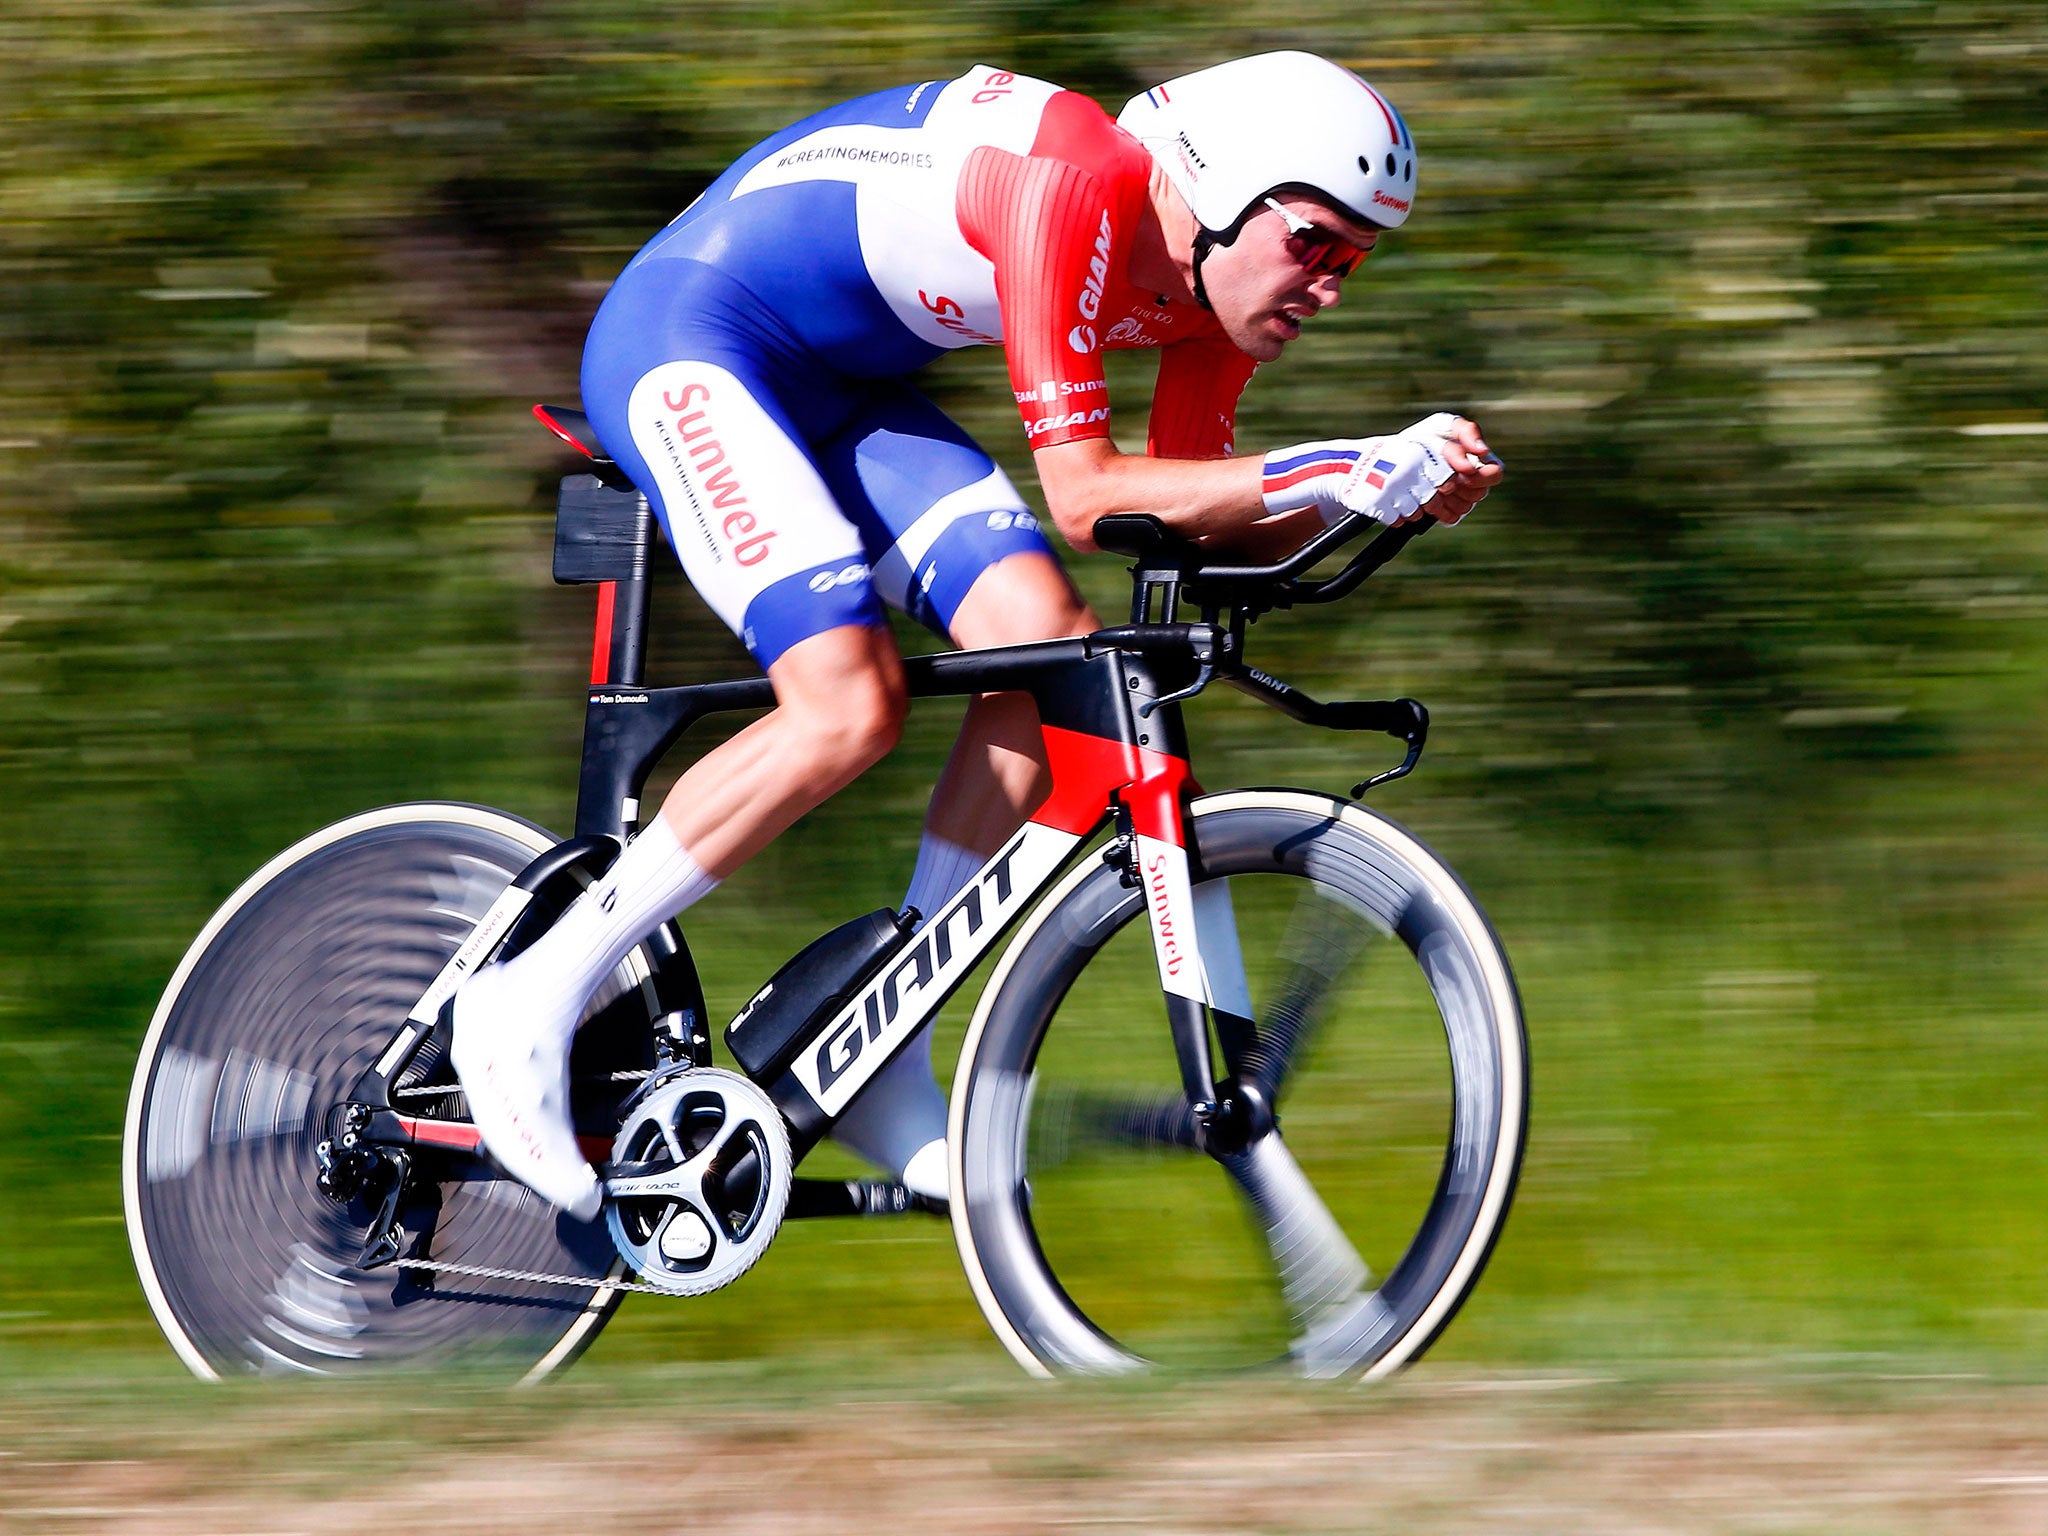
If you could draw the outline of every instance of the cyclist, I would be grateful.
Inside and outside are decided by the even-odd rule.
[[[1098,628],[1032,513],[994,461],[903,378],[955,347],[1001,344],[1052,522],[1082,552],[1107,512],[1150,512],[1189,537],[1253,558],[1278,558],[1350,510],[1397,522],[1420,508],[1455,523],[1501,478],[1474,423],[1440,412],[1392,435],[1318,442],[1233,458],[1235,404],[1257,365],[1274,360],[1412,206],[1418,163],[1408,128],[1384,96],[1342,66],[1301,52],[1237,59],[1172,80],[1132,100],[1115,121],[1087,97],[996,67],[863,97],[805,119],[750,150],[630,262],[599,308],[584,355],[583,405],[605,447],[650,499],[693,584],[768,673],[778,707],[693,765],[613,867],[531,949],[474,977],[456,997],[452,1059],[487,1147],[509,1172],[579,1218],[601,1209],[601,1186],[574,1139],[567,1108],[568,1046],[589,996],[632,946],[889,751],[900,734],[906,684],[882,604],[895,606],[965,649],[1063,637]],[[933,914],[1039,804],[1048,781],[1032,700],[1020,693],[976,698],[935,792],[905,904]],[[928,1029],[852,1105],[834,1135],[920,1194],[946,1195],[945,1100],[932,1075]],[[1137,346],[1160,351],[1146,454],[1125,454],[1112,443],[1101,352]]]

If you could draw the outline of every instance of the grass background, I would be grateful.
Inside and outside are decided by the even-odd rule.
[[[117,1137],[133,1053],[160,987],[207,913],[276,848],[345,813],[400,798],[474,798],[562,828],[569,821],[588,595],[548,587],[550,446],[524,417],[528,400],[572,397],[580,335],[605,284],[640,241],[757,136],[833,99],[994,59],[1118,101],[1154,78],[1262,46],[1309,46],[1354,63],[1399,100],[1425,153],[1419,211],[1346,298],[1248,394],[1239,439],[1249,447],[1396,424],[1444,404],[1473,410],[1512,468],[1508,485],[1465,529],[1428,538],[1343,612],[1277,616],[1255,631],[1254,660],[1325,696],[1418,695],[1437,719],[1424,770],[1379,800],[1445,854],[1489,907],[1519,970],[1536,1069],[1528,1164],[1508,1232],[1476,1297],[1430,1358],[1497,1368],[1971,1370],[2035,1377],[2048,1362],[2040,1186],[2048,881],[2044,323],[2043,16],[2031,5],[1513,4],[1338,6],[970,5],[932,13],[840,4],[296,4],[268,10],[96,0],[0,17],[0,1014],[0,1375],[57,1381],[169,1379],[178,1370],[141,1304],[119,1218]],[[701,1303],[631,1300],[585,1362],[591,1374],[666,1363],[898,1371],[921,1350],[997,1362],[940,1224],[793,1227],[755,1276]],[[951,720],[943,703],[920,715],[900,752],[691,915],[715,1014],[826,925],[898,896]],[[1350,785],[1370,747],[1303,731],[1232,695],[1191,711],[1204,782]],[[670,682],[740,674],[745,658],[677,583],[659,596],[653,674]],[[995,358],[950,358],[925,382],[1031,488]],[[1150,386],[1143,359],[1119,359],[1111,384],[1128,435]],[[1117,563],[1088,557],[1075,570],[1107,612],[1118,608]]]

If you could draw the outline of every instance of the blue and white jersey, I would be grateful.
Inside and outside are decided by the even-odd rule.
[[[756,295],[823,363],[854,376],[906,375],[953,348],[1003,341],[994,262],[968,242],[959,218],[959,191],[969,156],[984,146],[1023,156],[1032,150],[1046,106],[1059,86],[979,65],[960,79],[897,88],[843,103],[797,123],[750,150],[634,258],[628,270],[668,259],[693,259],[716,267]]]

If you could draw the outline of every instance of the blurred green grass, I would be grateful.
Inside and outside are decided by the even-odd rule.
[[[2048,1359],[2040,1228],[2048,826],[2042,791],[2048,621],[2044,14],[2028,4],[1382,5],[1367,30],[1340,7],[1037,4],[915,12],[815,3],[680,12],[621,1],[500,8],[384,1],[264,15],[259,59],[241,6],[97,3],[0,16],[0,851],[0,1374],[171,1373],[125,1254],[115,1157],[129,1067],[158,989],[210,910],[275,849],[333,818],[395,798],[475,798],[559,827],[568,822],[588,596],[547,586],[550,444],[523,415],[528,399],[571,397],[582,325],[627,255],[753,138],[835,98],[991,58],[1118,100],[1149,80],[1257,46],[1306,45],[1352,61],[1400,100],[1424,147],[1423,201],[1338,310],[1252,385],[1239,434],[1247,447],[1398,423],[1442,404],[1472,408],[1512,468],[1508,487],[1460,531],[1433,535],[1342,612],[1276,616],[1254,631],[1255,660],[1325,696],[1419,695],[1438,723],[1422,773],[1379,798],[1462,871],[1500,926],[1524,987],[1536,1073],[1528,1167],[1504,1243],[1439,1358],[1517,1364],[1913,1359],[2032,1374]],[[587,1362],[891,1360],[934,1346],[994,1358],[940,1224],[793,1227],[755,1276],[697,1304],[631,1300]],[[716,1012],[731,1009],[808,936],[899,893],[952,717],[935,706],[896,755],[691,915]],[[1304,732],[1232,695],[1193,709],[1203,781],[1349,787],[1376,747]],[[744,656],[671,576],[653,648],[664,681],[741,674]],[[1030,486],[996,359],[949,359],[929,387]],[[1140,420],[1150,365],[1115,359],[1121,431]],[[1121,571],[1098,557],[1075,567],[1105,614],[1120,608]]]

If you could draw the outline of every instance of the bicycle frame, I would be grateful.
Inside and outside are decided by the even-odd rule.
[[[1262,1131],[1260,1108],[1218,1093],[1210,1024],[1232,1069],[1251,1036],[1250,1011],[1226,895],[1193,902],[1183,805],[1196,792],[1180,703],[1218,677],[1307,723],[1394,733],[1409,742],[1408,760],[1381,779],[1407,772],[1420,752],[1428,717],[1413,701],[1323,704],[1239,660],[1246,609],[1226,588],[1199,623],[1175,623],[1184,575],[1169,539],[1154,545],[1139,526],[1133,622],[1075,638],[906,659],[907,694],[916,698],[1021,690],[1035,699],[1053,787],[1015,835],[826,1026],[767,1089],[788,1120],[799,1161],[884,1065],[936,1014],[974,967],[1083,846],[1113,821],[1118,833],[1104,853],[1144,895],[1166,1010],[1186,1097],[1205,1136],[1220,1149]],[[765,677],[659,688],[644,685],[650,558],[658,537],[646,497],[605,477],[565,478],[558,518],[555,579],[599,588],[574,837],[522,871],[412,1010],[406,1025],[352,1092],[345,1128],[373,1147],[479,1150],[473,1125],[396,1113],[389,1092],[466,974],[514,930],[541,888],[578,866],[597,873],[635,829],[646,778],[688,727],[711,713],[774,707],[773,687]],[[652,945],[653,985],[664,1015],[696,1013],[683,1043],[700,1065],[710,1060],[693,962],[672,927]],[[1347,591],[1407,540],[1392,536],[1323,588]],[[1232,582],[1271,581],[1277,569],[1216,572]],[[1295,584],[1300,600],[1326,600]]]

